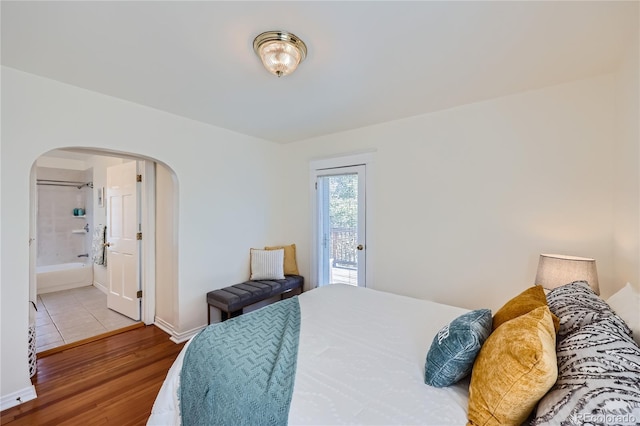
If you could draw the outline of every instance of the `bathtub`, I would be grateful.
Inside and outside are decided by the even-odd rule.
[[[53,265],[41,266],[36,267],[36,274],[37,294],[41,294],[74,288],[93,285],[93,268],[92,263],[84,263],[76,262],[74,263],[69,263]]]

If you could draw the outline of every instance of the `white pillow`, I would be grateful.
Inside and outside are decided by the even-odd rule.
[[[284,263],[284,249],[272,250],[268,250],[250,249],[251,259],[251,280],[263,280],[276,279],[274,280],[284,279],[284,271],[283,267]]]
[[[617,315],[622,318],[632,331],[634,340],[640,347],[640,293],[633,288],[629,282],[624,287],[607,299],[607,302]]]

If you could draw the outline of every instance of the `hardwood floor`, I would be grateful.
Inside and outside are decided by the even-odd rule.
[[[24,425],[144,425],[149,417],[153,403],[168,370],[183,346],[171,342],[167,334],[153,326],[146,326],[52,354],[38,360],[37,372],[33,379],[38,398],[0,412],[0,424],[13,426]]]

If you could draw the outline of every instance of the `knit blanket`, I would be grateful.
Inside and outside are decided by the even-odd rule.
[[[292,396],[296,367],[300,326],[300,309],[297,297],[293,297],[252,312],[205,328],[193,340],[187,349],[180,377],[180,407],[183,425],[286,425]]]

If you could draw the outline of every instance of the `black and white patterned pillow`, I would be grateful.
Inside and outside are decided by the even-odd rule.
[[[558,381],[540,401],[532,425],[640,425],[640,349],[628,334],[625,323],[611,318],[601,318],[574,331],[557,344]]]
[[[631,331],[621,318],[617,316],[607,303],[597,295],[593,291],[585,281],[578,281],[553,289],[547,295],[547,302],[551,312],[557,316],[560,320],[560,326],[556,340],[560,341],[567,336],[585,326],[604,319],[614,321],[618,327],[622,328],[625,334],[631,336]]]

